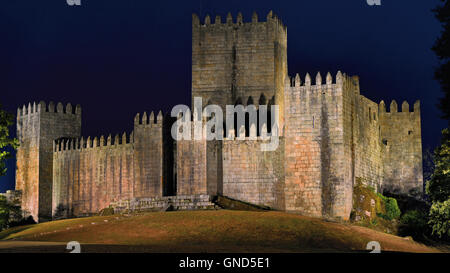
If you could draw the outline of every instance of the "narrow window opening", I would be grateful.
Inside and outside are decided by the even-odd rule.
[[[249,114],[247,111],[245,114],[245,136],[248,137],[249,137],[250,125]]]

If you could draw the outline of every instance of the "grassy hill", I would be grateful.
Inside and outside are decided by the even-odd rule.
[[[186,211],[145,213],[134,215],[123,215],[101,216],[62,220],[13,228],[0,232],[0,251],[19,251],[21,246],[32,246],[43,251],[65,251],[65,244],[70,241],[77,241],[81,243],[84,252],[342,252],[365,251],[368,241],[379,241],[382,251],[417,252],[439,252],[438,250],[397,236],[387,234],[363,227],[342,223],[329,222],[319,219],[272,211],[265,212],[218,210],[216,211]],[[53,242],[54,249],[50,247],[49,242]]]

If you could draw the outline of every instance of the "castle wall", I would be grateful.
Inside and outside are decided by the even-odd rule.
[[[53,166],[53,202],[52,209],[54,218],[63,217],[80,216],[93,214],[108,206],[112,202],[133,197],[134,173],[134,152],[132,143],[127,142],[126,135],[123,135],[121,140],[117,134],[114,140],[109,136],[106,143],[103,137],[92,140],[89,137],[85,142],[84,139],[64,140],[58,142],[55,147]]]
[[[195,132],[195,124],[191,121],[191,139],[186,140],[182,139],[176,141],[176,161],[177,185],[177,195],[216,195],[223,192],[223,185],[222,178],[223,174],[222,163],[222,141],[218,140],[213,140],[207,141],[205,137],[206,131],[204,120],[201,126],[201,130]],[[200,136],[196,137],[197,133]]]
[[[265,22],[259,22],[256,13],[252,18],[252,22],[244,22],[241,13],[234,22],[230,13],[224,23],[218,15],[213,25],[209,16],[205,18],[204,24],[200,23],[197,15],[193,14],[192,31],[192,97],[202,97],[204,102],[210,104],[219,104],[224,110],[226,105],[234,105],[238,99],[253,97],[255,104],[258,105],[258,100],[262,94],[269,100],[275,98],[278,104],[283,104],[284,78],[287,72],[287,54],[286,50],[287,36],[286,28],[277,17],[270,12]]]
[[[261,144],[269,141],[257,140],[247,140],[231,140],[227,139],[223,141],[223,195],[238,200],[240,200],[255,204],[263,205],[282,210],[284,209],[284,166],[283,162],[284,156],[284,139],[280,138],[278,148],[274,151],[261,151]]]
[[[344,157],[343,106],[343,91],[345,87],[345,77],[339,71],[334,84],[330,74],[327,74],[325,85],[320,74],[316,76],[315,85],[311,85],[311,79],[308,73],[303,85],[298,75],[291,81],[287,80],[285,95],[285,169],[286,174],[285,183],[285,190],[286,210],[300,212],[310,216],[338,217],[348,219],[351,207],[352,182],[345,173],[346,162]]]
[[[135,198],[161,197],[163,193],[163,118],[160,112],[156,117],[152,112],[149,116],[145,113],[136,115],[133,132],[129,137],[124,133],[120,138],[117,134],[113,140],[110,135],[105,141],[105,137],[83,140],[60,140],[55,143],[55,149],[53,155],[53,203],[52,208],[54,218],[87,215],[95,213],[108,206],[113,202]]]
[[[62,137],[79,137],[81,133],[81,108],[78,106],[74,109],[70,103],[65,107],[60,103],[57,104],[56,109],[52,101],[48,106],[43,102],[18,109],[17,122],[17,133],[20,144],[17,152],[16,189],[23,191],[22,201],[22,205],[25,215],[31,215],[36,221],[41,220],[51,220],[52,195],[53,140]]]
[[[181,140],[176,142],[177,148],[177,195],[207,194],[208,190],[207,177],[207,145],[206,140]]]
[[[147,117],[146,113],[143,114],[141,120],[136,115],[134,130],[134,159],[135,181],[134,192],[136,197],[144,197],[163,196],[163,117],[160,111],[155,120],[155,116],[153,112]]]
[[[344,179],[348,181],[347,188],[351,191],[346,194],[347,202],[346,204],[351,206],[345,208],[351,210],[353,203],[353,189],[356,179],[356,169],[357,155],[356,151],[358,146],[359,147],[357,133],[355,128],[360,128],[358,124],[358,111],[355,105],[360,103],[359,94],[359,82],[356,76],[352,78],[343,77],[342,82],[342,116],[343,122],[342,126],[343,134],[343,154],[341,159],[342,161],[342,171]]]
[[[110,202],[133,197],[133,147],[131,143],[127,143],[126,135],[122,135],[121,143],[118,135],[113,141],[110,135],[106,143],[104,138],[87,139],[64,140],[57,143],[55,148],[53,164],[53,202],[52,209],[54,217],[62,217],[79,216],[93,214],[108,206]]]
[[[20,145],[17,150],[16,157],[17,162],[16,167],[16,190],[22,191],[22,202],[21,206],[25,216],[31,215],[36,220],[38,220],[39,206],[39,138],[40,124],[39,120],[40,114],[37,110],[29,105],[27,107],[19,108],[17,116],[17,136]]]
[[[354,118],[356,119],[353,133],[355,145],[355,177],[361,178],[363,183],[380,191],[383,178],[383,169],[382,154],[381,137],[378,108],[378,104],[358,94],[355,104],[356,115]]]
[[[383,180],[383,167],[382,154],[383,150],[381,144],[380,121],[378,110],[378,104],[360,95],[359,79],[357,76],[347,77],[347,83],[343,93],[344,105],[344,141],[345,153],[344,160],[346,160],[346,174],[349,179],[354,182],[358,177],[365,185],[370,186],[379,191]]]
[[[408,102],[403,102],[400,112],[396,102],[392,101],[390,105],[390,111],[386,113],[386,107],[383,101],[379,106],[381,129],[381,136],[384,148],[383,158],[384,166],[384,179],[382,187],[383,191],[388,191],[392,193],[410,194],[420,196],[423,191],[422,147],[421,138],[420,102],[418,101],[414,104],[414,108],[411,113]]]

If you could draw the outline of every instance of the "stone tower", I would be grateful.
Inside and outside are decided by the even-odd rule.
[[[53,143],[55,139],[80,137],[81,133],[81,107],[77,105],[75,110],[69,102],[65,107],[59,102],[55,108],[54,102],[49,102],[48,108],[44,102],[40,102],[39,104],[33,103],[18,109],[17,116],[17,134],[20,144],[17,153],[16,184],[16,190],[22,191],[22,206],[25,216],[31,215],[35,221],[51,220],[52,210],[53,155]]]
[[[133,192],[135,197],[150,196],[163,196],[163,160],[161,160],[163,157],[163,116],[161,111],[156,115],[152,112],[148,117],[146,112],[143,113],[140,120],[139,114],[135,116],[134,131],[133,130],[134,138],[134,166],[135,170],[134,181],[135,179]]]
[[[380,130],[383,146],[384,178],[382,186],[382,191],[398,194],[409,194],[415,196],[420,195],[423,191],[422,145],[421,132],[420,101],[416,101],[411,112],[408,102],[404,101],[401,106],[400,112],[395,100],[390,103],[389,111],[386,111],[386,106],[383,100],[379,104],[380,121],[381,125]]]
[[[207,15],[202,25],[197,15],[193,14],[192,27],[192,102],[194,97],[202,97],[203,105],[216,104],[225,109],[225,105],[233,105],[238,101],[245,105],[251,96],[254,104],[258,105],[262,97],[264,105],[271,100],[282,107],[283,105],[284,81],[287,74],[287,29],[280,20],[270,11],[265,22],[258,21],[258,15],[254,13],[250,22],[244,22],[241,12],[234,21],[230,12],[224,23],[218,15],[212,25],[210,17]],[[282,113],[279,120],[283,120]]]
[[[226,105],[234,105],[239,104],[248,105],[253,104],[257,107],[261,105],[276,104],[280,106],[279,124],[282,129],[284,118],[284,84],[287,73],[287,29],[278,17],[270,11],[264,20],[258,20],[258,15],[253,12],[252,19],[245,22],[240,11],[235,19],[229,12],[224,22],[220,16],[216,16],[213,24],[210,16],[206,16],[203,23],[195,13],[192,19],[192,105],[194,105],[194,98],[201,97],[203,106],[214,104],[219,105],[222,109],[226,109]],[[213,195],[224,193],[224,166],[222,160],[223,141],[211,141],[200,140],[196,141],[178,141],[177,146],[177,194],[190,194],[194,192]]]

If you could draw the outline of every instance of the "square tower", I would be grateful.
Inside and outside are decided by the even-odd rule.
[[[31,215],[35,221],[40,221],[51,220],[52,212],[53,155],[53,146],[54,140],[61,138],[78,138],[81,134],[81,108],[78,104],[74,110],[69,102],[65,107],[59,102],[55,108],[54,102],[49,102],[48,108],[44,102],[40,102],[39,104],[33,103],[18,109],[17,116],[17,134],[20,145],[17,151],[16,186],[16,190],[22,191],[22,199],[21,203],[23,212],[26,217]]]
[[[265,22],[259,22],[257,14],[253,14],[251,22],[244,22],[240,12],[234,22],[230,12],[223,23],[220,16],[216,16],[214,24],[212,24],[209,15],[205,18],[204,24],[200,23],[198,16],[194,13],[192,23],[192,103],[195,97],[202,97],[204,104],[216,104],[225,109],[225,105],[233,105],[239,102],[246,104],[251,96],[254,104],[258,105],[261,97],[266,98],[264,104],[271,100],[281,107],[284,101],[283,97],[284,89],[284,80],[287,73],[287,29],[280,20],[270,11]],[[280,113],[284,112],[280,108]]]

